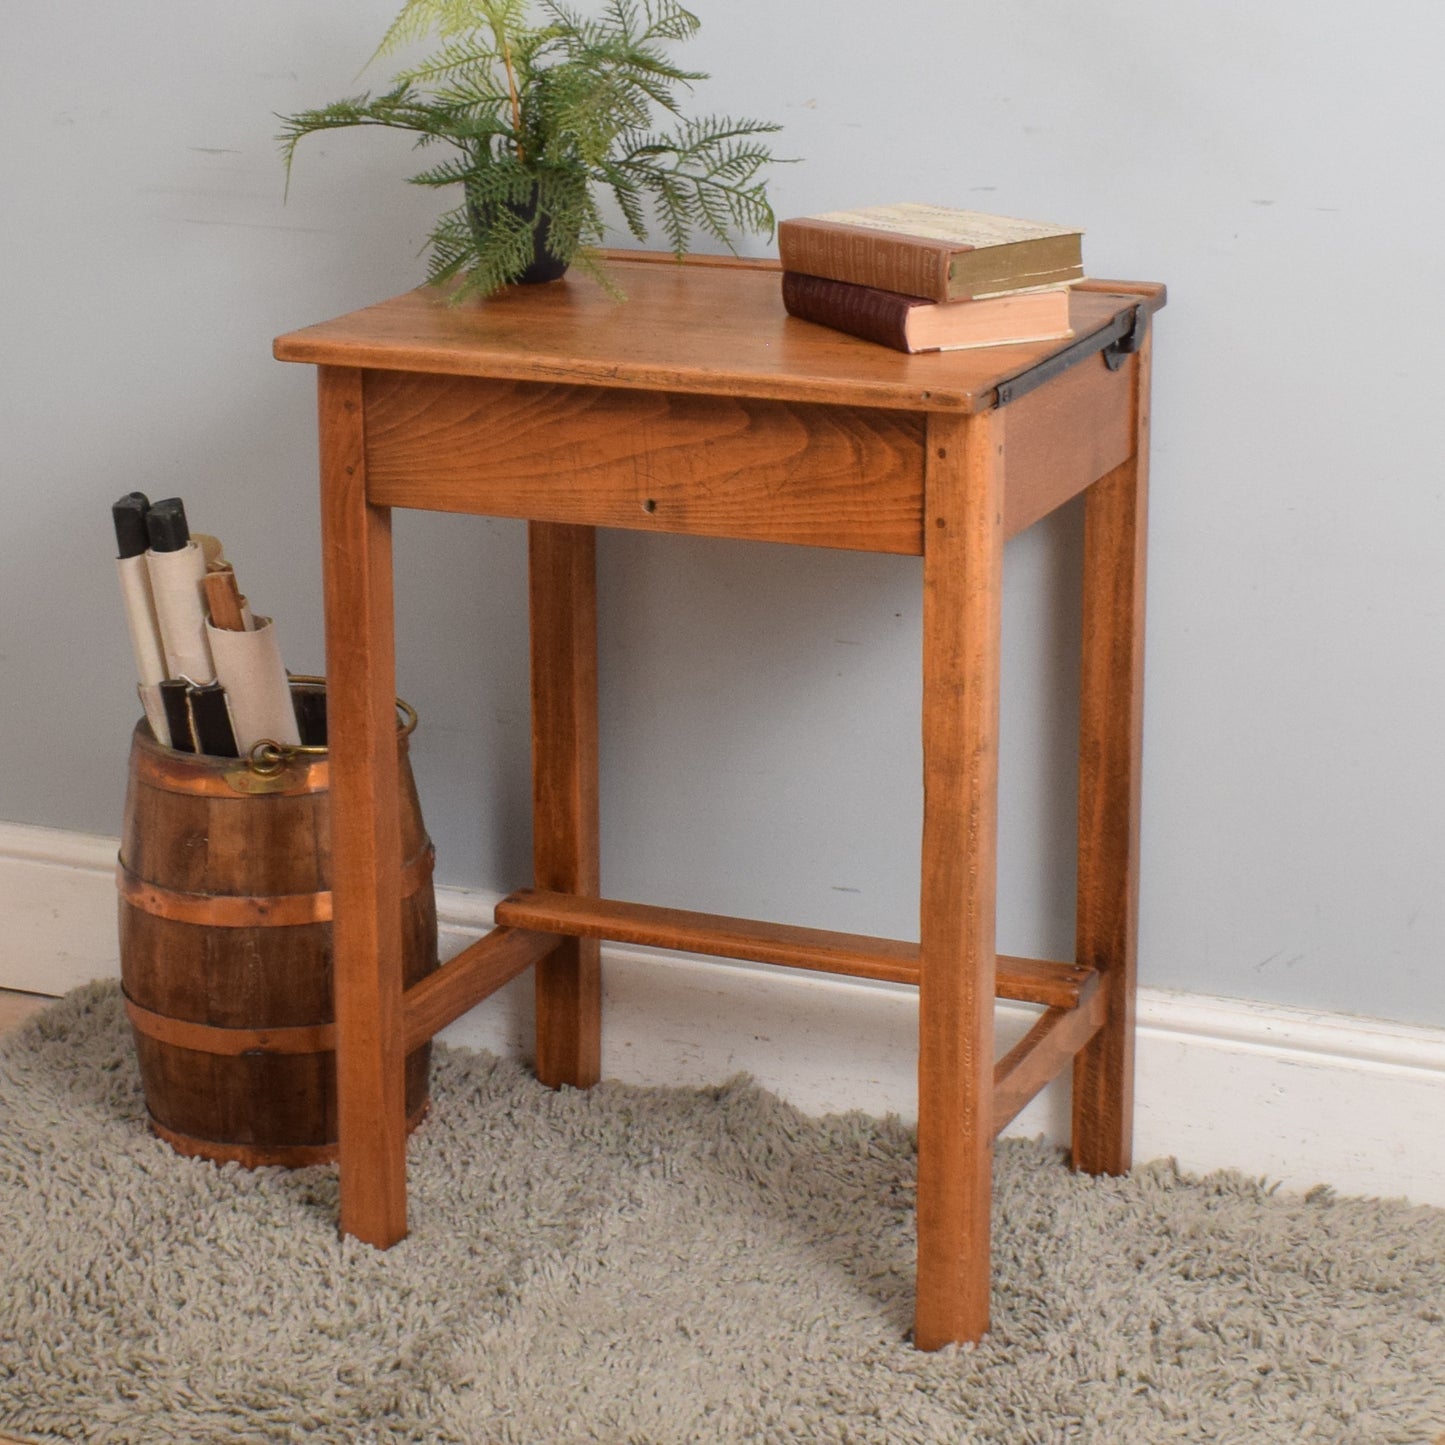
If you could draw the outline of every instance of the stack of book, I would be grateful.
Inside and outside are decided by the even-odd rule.
[[[948,350],[1070,337],[1069,286],[1082,276],[1081,231],[1063,226],[921,204],[899,204],[785,220],[778,227],[785,307],[791,315],[905,352]]]

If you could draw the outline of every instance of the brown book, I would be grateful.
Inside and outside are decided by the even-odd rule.
[[[1059,286],[977,300],[937,303],[891,292],[793,272],[783,272],[782,291],[785,308],[791,315],[905,352],[952,350],[1070,337],[1069,287]]]
[[[784,220],[778,227],[779,251],[783,269],[941,302],[963,300],[1079,279],[1083,276],[1081,231],[1063,226],[935,206],[909,203]]]

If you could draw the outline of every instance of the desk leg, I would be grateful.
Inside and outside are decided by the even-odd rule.
[[[924,513],[923,698],[924,813],[922,866],[918,1165],[918,1269],[914,1341],[921,1350],[979,1338],[989,1326],[990,1258],[997,777],[1004,413],[994,411],[967,418],[931,415],[928,426]]]
[[[563,524],[533,523],[529,526],[533,731],[534,868],[537,888],[596,897],[599,887],[598,756],[595,529]],[[601,976],[598,940],[568,939],[536,966],[537,1075],[546,1085],[588,1087],[600,1077]]]
[[[1082,1172],[1120,1174],[1131,1168],[1132,1137],[1142,710],[1150,352],[1147,339],[1135,360],[1135,456],[1095,483],[1086,493],[1078,842],[1077,961],[1100,970],[1107,1008],[1104,1029],[1075,1057],[1073,1089],[1073,1163]]]
[[[359,370],[321,367],[318,375],[332,835],[333,938],[341,1213],[341,1230],[377,1247],[387,1248],[406,1235],[406,1139],[398,774],[390,509],[371,506],[366,497],[362,376]]]

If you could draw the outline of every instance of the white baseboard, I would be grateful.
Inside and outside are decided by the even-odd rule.
[[[56,996],[93,978],[118,976],[115,872],[119,840],[33,826],[0,823],[0,987]]]
[[[1445,1030],[1146,988],[1140,992],[1135,1125],[1136,1159],[1171,1155],[1193,1173],[1228,1167],[1299,1190],[1326,1183],[1343,1193],[1394,1196],[1445,1206],[1445,1156],[1438,1123],[1445,1114]],[[743,1071],[811,1113],[854,1108],[911,1117],[915,1110],[916,992],[900,986],[618,947],[605,950],[604,1072],[640,1084],[706,1085]],[[93,978],[118,976],[113,875],[117,840],[0,823],[0,987],[57,995]],[[531,989],[524,976],[446,1030],[443,1039],[522,1058],[530,1055]],[[495,896],[442,887],[437,891],[443,956],[448,958],[490,926]],[[1009,1133],[1068,1137],[1067,1080],[1046,1091],[1011,1125]],[[1019,1036],[1034,1014],[1024,1006],[1004,1004],[997,1015],[1001,1048]]]

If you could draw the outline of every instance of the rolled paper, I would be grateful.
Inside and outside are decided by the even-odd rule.
[[[134,657],[138,680],[144,684],[154,684],[164,680],[167,675],[145,554],[116,559],[116,565]]]
[[[216,676],[207,637],[202,586],[206,569],[203,551],[192,541],[176,551],[148,551],[146,558],[168,677],[185,677],[193,683],[204,684],[213,681]]]
[[[282,660],[275,628],[270,618],[257,616],[255,630],[237,631],[222,629],[206,624],[218,679],[226,689],[239,755],[246,756],[258,741],[269,740],[282,745],[299,746],[301,742],[288,678]]]
[[[215,571],[229,568],[230,564],[225,557],[223,544],[219,538],[214,535],[191,531],[190,537],[201,549],[204,557],[207,571]]]
[[[145,554],[116,558],[116,566],[133,653],[142,705],[156,740],[167,747],[172,742],[159,687],[167,674]]]
[[[157,742],[166,747],[172,746],[172,737],[161,685],[157,684],[139,684],[137,689],[146,719]]]

